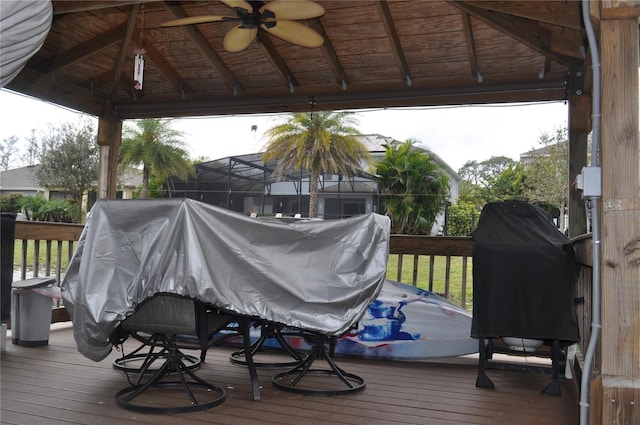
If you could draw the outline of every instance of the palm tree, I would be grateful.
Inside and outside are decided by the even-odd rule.
[[[385,149],[385,157],[376,163],[376,174],[380,176],[379,183],[379,188],[385,196],[384,203],[387,215],[392,216],[392,232],[407,234],[428,234],[439,213],[444,210],[449,193],[449,180],[441,165],[436,162],[428,153],[414,147],[419,142],[414,139],[409,139],[403,143],[383,145]]]
[[[321,172],[336,174],[340,173],[347,176],[353,175],[362,165],[363,160],[370,161],[370,155],[367,149],[357,138],[359,131],[355,128],[358,122],[353,113],[345,112],[313,112],[309,113],[293,113],[287,121],[271,128],[265,133],[268,138],[266,149],[263,155],[264,162],[277,161],[276,173],[282,175],[288,169],[304,169],[311,173],[310,182],[311,186],[310,190],[309,213],[310,218],[316,218],[318,214],[318,187],[319,177]]]
[[[185,179],[192,170],[187,151],[182,147],[184,143],[180,138],[183,134],[179,131],[171,128],[171,121],[155,119],[143,119],[136,122],[136,127],[125,128],[125,134],[119,152],[121,165],[143,166],[142,176],[143,180],[140,195],[140,199],[147,199],[149,194],[149,182],[152,177],[166,183],[171,175]]]

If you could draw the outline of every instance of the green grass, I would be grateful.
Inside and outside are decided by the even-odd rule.
[[[462,295],[462,280],[463,262],[461,257],[451,257],[449,291],[449,299],[457,305],[461,305]],[[433,292],[444,296],[445,292],[446,268],[446,257],[442,256],[435,256],[434,268]],[[429,283],[430,265],[429,256],[418,256],[418,268],[417,287],[424,289],[429,290]],[[402,275],[400,281],[407,284],[413,284],[413,255],[404,255],[402,266]],[[472,259],[468,257],[467,264],[466,287],[466,302],[465,308],[470,311],[472,304]],[[398,264],[398,260],[399,256],[393,254],[389,256],[387,268],[387,278],[391,280],[397,280]]]
[[[33,268],[35,255],[35,241],[29,240],[27,244],[27,261],[26,263],[27,273],[33,272]],[[38,259],[39,259],[39,275],[44,275],[46,271],[45,269],[46,261],[46,254],[47,246],[45,241],[41,241],[40,243]],[[14,271],[18,270],[22,264],[22,240],[16,240],[14,248],[14,257],[13,261],[14,267]],[[68,265],[69,251],[69,244],[63,241],[61,253],[61,268],[62,272],[66,271]],[[58,246],[57,242],[53,241],[51,245],[51,274],[55,274],[57,264]],[[74,250],[75,248],[76,244],[74,244]]]

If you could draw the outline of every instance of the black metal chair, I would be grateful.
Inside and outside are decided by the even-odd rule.
[[[201,352],[200,361],[204,360],[211,336],[220,330],[226,328],[233,322],[238,322],[238,329],[243,335],[245,347],[249,348],[249,320],[210,308],[200,301],[171,294],[156,294],[139,305],[135,312],[124,320],[119,326],[111,340],[122,342],[132,334],[150,348],[141,364],[130,371],[125,365],[125,372],[129,373],[133,370],[137,376],[130,386],[117,392],[115,398],[118,405],[129,410],[145,413],[179,413],[204,410],[217,406],[223,402],[226,396],[224,389],[207,382],[194,374],[194,356],[185,355],[181,350],[191,348],[199,348]],[[254,399],[259,400],[259,387],[255,370],[249,356],[249,368],[253,386]],[[159,389],[175,389],[166,397]],[[179,396],[181,388],[184,397]],[[190,336],[193,340],[183,339]],[[197,341],[195,346],[191,341]],[[141,346],[135,352],[141,351]]]
[[[299,394],[321,396],[330,396],[350,394],[363,390],[366,385],[365,379],[355,374],[345,372],[332,359],[334,352],[337,337],[324,335],[304,330],[304,338],[313,347],[305,359],[291,369],[273,376],[272,383],[276,388],[286,391]],[[315,360],[320,361],[324,360],[327,365],[323,367],[318,367]]]
[[[285,339],[290,333],[286,331],[284,326],[275,323],[264,321],[254,321],[254,327],[260,327],[260,336],[251,346],[248,352],[256,367],[269,368],[293,367],[298,365],[308,357],[306,353],[295,350]],[[275,360],[271,361],[261,360],[254,359],[253,357],[261,353],[282,353],[288,355],[290,360],[279,361]],[[247,366],[247,352],[244,348],[234,352],[230,356],[230,361],[234,364]],[[267,340],[272,339],[277,343],[279,347],[271,347],[266,345]],[[300,332],[295,332],[296,337],[302,334]]]

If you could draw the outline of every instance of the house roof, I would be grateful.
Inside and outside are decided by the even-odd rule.
[[[42,186],[35,177],[35,172],[40,165],[32,165],[34,166],[29,166],[2,171],[0,173],[0,191],[36,191],[43,190]]]

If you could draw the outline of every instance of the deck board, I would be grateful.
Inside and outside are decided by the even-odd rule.
[[[153,415],[130,412],[117,406],[114,400],[114,393],[128,385],[125,373],[113,369],[110,363],[121,354],[114,350],[107,359],[95,363],[76,351],[70,326],[62,324],[52,330],[49,345],[41,347],[24,347],[8,342],[6,351],[1,354],[1,422],[8,425],[129,424],[209,424],[232,425],[368,424],[439,425],[465,424],[474,425],[578,425],[578,397],[573,380],[562,380],[562,397],[543,396],[540,391],[551,381],[548,375],[496,370],[486,371],[497,387],[493,390],[475,388],[477,361],[470,356],[430,361],[400,362],[337,358],[337,363],[346,371],[363,376],[368,381],[365,390],[355,394],[330,397],[305,396],[282,391],[272,386],[269,379],[280,369],[260,369],[261,401],[253,402],[248,374],[244,367],[231,364],[228,359],[232,349],[225,347],[216,347],[208,351],[206,363],[197,371],[198,375],[224,388],[228,395],[223,404],[203,412],[169,415]],[[136,346],[127,344],[128,349]]]

